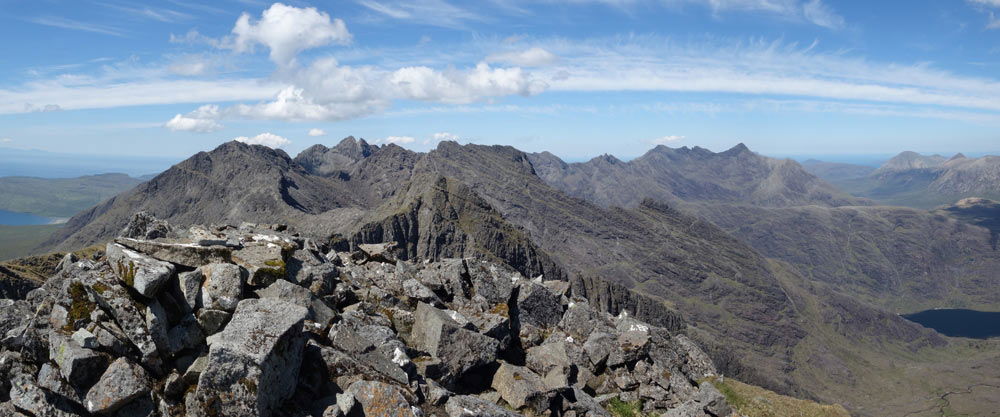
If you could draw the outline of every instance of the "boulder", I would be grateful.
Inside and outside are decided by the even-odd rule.
[[[223,330],[224,328],[229,322],[233,314],[224,310],[203,309],[198,312],[197,321],[198,324],[201,329],[203,336],[208,337],[216,334]]]
[[[468,272],[473,289],[475,295],[481,296],[491,304],[508,304],[516,283],[524,279],[518,272],[494,264],[479,260],[468,260],[466,264]]]
[[[463,395],[459,396],[453,396],[449,398],[445,406],[445,411],[449,417],[517,417],[520,415],[510,411],[501,407],[495,403],[491,403],[478,397],[470,395]]]
[[[87,349],[94,349],[98,347],[98,341],[96,336],[91,332],[85,328],[81,328],[72,334],[71,338],[80,346]]]
[[[418,417],[413,411],[399,387],[375,381],[359,381],[354,383],[346,390],[345,394],[352,395],[360,405],[365,416],[404,417]]]
[[[134,214],[126,226],[120,233],[120,237],[139,239],[154,239],[167,237],[174,232],[170,224],[165,221],[159,219],[144,211]]]
[[[130,402],[148,393],[151,388],[149,376],[143,368],[136,364],[132,363],[125,358],[119,358],[110,365],[101,377],[97,384],[88,391],[85,402],[87,410],[92,413],[110,414],[121,408]]]
[[[195,270],[179,273],[178,276],[178,282],[182,297],[183,307],[187,312],[194,312],[202,307],[201,301],[202,301],[201,289],[205,278],[201,270]]]
[[[243,288],[247,279],[247,271],[237,265],[222,263],[210,264],[200,267],[198,271],[203,275],[203,281],[201,291],[201,303],[204,308],[217,309],[232,312],[243,297]]]
[[[302,331],[303,323],[308,313],[306,308],[275,299],[248,299],[240,302],[230,322],[225,328],[217,342],[211,345],[206,369],[200,376],[196,394],[198,402],[205,413],[221,416],[230,416],[254,414],[264,416],[273,415],[279,405],[290,397],[296,387],[305,339]]]
[[[410,340],[411,345],[426,352],[441,360],[441,383],[448,388],[466,373],[478,367],[491,363],[496,359],[499,342],[487,336],[463,328],[446,312],[424,303],[418,303]]]
[[[202,246],[192,243],[175,243],[144,240],[120,237],[115,239],[116,243],[159,260],[189,267],[196,268],[211,263],[231,262],[232,250],[224,246]]]
[[[136,347],[142,356],[143,363],[154,368],[159,366],[160,360],[157,346],[147,326],[146,315],[130,297],[129,293],[116,282],[105,279],[91,285],[91,291],[100,306],[112,316],[119,329],[126,339]],[[105,344],[99,334],[99,343]]]
[[[74,387],[67,383],[57,368],[48,363],[44,363],[40,368],[36,378],[38,386],[72,401],[79,405],[83,405],[83,398],[85,391]]]
[[[65,380],[78,388],[85,389],[90,387],[100,376],[109,362],[106,357],[100,353],[90,349],[83,348],[71,338],[56,331],[51,331],[49,337],[49,357],[58,367]]]
[[[279,279],[285,279],[287,275],[285,254],[292,249],[292,244],[279,239],[272,242],[266,241],[249,244],[240,249],[232,252],[232,260],[247,270],[249,274],[246,282],[252,286],[261,287],[269,285]]]
[[[378,262],[395,264],[396,262],[395,250],[396,246],[396,242],[387,242],[389,243],[365,244],[358,245],[358,249],[362,252],[368,262]]]
[[[519,410],[526,407],[536,414],[549,408],[551,399],[547,389],[541,377],[526,367],[516,366],[504,362],[495,373],[492,382],[491,387],[497,391],[505,401],[515,409]]]
[[[617,341],[612,334],[601,332],[593,332],[587,339],[583,346],[585,352],[591,364],[595,366],[601,366],[608,359],[612,352],[618,349]]]
[[[120,280],[144,296],[150,298],[154,298],[167,281],[175,272],[174,266],[170,263],[161,261],[134,251],[116,243],[109,243],[106,247],[106,255],[108,262]]]
[[[561,300],[559,295],[552,292],[544,286],[529,282],[524,281],[519,288],[516,309],[516,314],[520,322],[536,326],[542,328],[548,328],[556,326],[563,317],[563,310]]]
[[[285,280],[278,280],[267,287],[256,292],[260,298],[274,298],[307,308],[309,312],[307,319],[314,322],[319,323],[325,327],[328,324],[336,317],[336,313],[322,301],[315,297],[312,292],[305,288]]]
[[[76,406],[57,394],[48,391],[40,387],[36,383],[26,376],[17,376],[11,381],[10,398],[10,403],[18,409],[23,410],[36,417],[73,417],[81,415],[77,410]]]

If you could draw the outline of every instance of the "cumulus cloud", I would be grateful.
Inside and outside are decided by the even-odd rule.
[[[245,52],[252,49],[256,43],[269,47],[271,60],[280,65],[287,66],[293,63],[296,55],[303,50],[327,45],[331,43],[349,44],[353,38],[342,19],[332,19],[327,13],[319,12],[315,7],[299,8],[279,3],[275,3],[263,12],[259,20],[253,21],[250,15],[245,13],[240,16],[232,30],[233,38],[231,47],[237,52]]]
[[[308,131],[308,136],[314,137],[323,136],[327,134],[324,130],[317,128],[313,128]]]
[[[522,51],[504,52],[491,55],[486,58],[486,62],[496,62],[528,67],[549,65],[557,61],[558,57],[554,54],[542,48],[535,47]]]
[[[417,140],[413,137],[407,136],[389,136],[379,141],[381,143],[402,144],[407,144],[415,142]]]
[[[666,145],[678,142],[683,140],[686,136],[672,135],[668,135],[651,140],[650,143],[656,145]]]
[[[397,91],[399,98],[450,103],[469,103],[490,97],[512,95],[530,96],[540,93],[548,87],[547,83],[536,79],[520,68],[492,68],[488,63],[479,63],[475,68],[465,71],[438,71],[425,66],[405,67],[393,72],[388,78],[389,85]]]
[[[281,136],[269,132],[265,132],[253,137],[240,136],[233,139],[235,141],[253,145],[261,145],[273,148],[279,148],[291,143],[291,141]]]
[[[220,108],[216,105],[205,105],[185,115],[177,114],[163,126],[173,131],[186,131],[202,133],[208,133],[220,130],[224,127],[217,121],[220,117]]]

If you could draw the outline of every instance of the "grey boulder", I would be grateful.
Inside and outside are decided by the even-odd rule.
[[[132,401],[148,393],[151,389],[149,377],[143,368],[129,361],[125,358],[119,358],[110,365],[101,377],[97,384],[88,391],[85,402],[87,410],[92,413],[109,414],[116,411]]]
[[[160,261],[115,243],[109,243],[106,247],[106,255],[108,262],[120,280],[144,296],[150,298],[154,298],[166,282],[175,272],[174,266],[167,262]]]

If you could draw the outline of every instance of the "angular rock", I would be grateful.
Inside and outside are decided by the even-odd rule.
[[[201,288],[204,280],[204,276],[200,270],[178,273],[178,279],[179,287],[181,291],[184,304],[184,309],[189,312],[194,312],[202,307],[202,301]]]
[[[142,211],[135,214],[126,226],[120,233],[120,237],[139,239],[152,239],[168,237],[173,232],[173,228],[166,221],[160,220],[146,212]]]
[[[110,243],[106,246],[106,255],[108,262],[120,280],[144,296],[150,298],[154,298],[166,282],[175,272],[174,266],[167,262],[163,262],[126,248],[120,244]]]
[[[65,380],[77,387],[83,389],[89,388],[100,376],[109,362],[106,357],[98,352],[81,347],[71,338],[51,330],[49,337],[49,357],[58,367]]]
[[[19,409],[24,410],[36,417],[74,417],[80,415],[75,406],[62,397],[41,388],[27,377],[20,376],[15,378],[11,381],[10,398],[10,403]]]
[[[196,394],[199,403],[205,413],[226,416],[254,414],[264,416],[273,415],[279,405],[291,396],[296,386],[305,341],[302,331],[303,323],[308,312],[305,308],[275,299],[249,299],[240,302],[230,322],[222,333],[219,341],[211,345],[207,367],[200,377]]]
[[[517,316],[521,323],[529,324],[543,328],[547,328],[555,326],[559,323],[563,316],[563,310],[560,296],[550,291],[546,287],[534,283],[524,282],[519,288],[516,310]]]
[[[468,272],[473,289],[475,295],[482,296],[491,304],[508,304],[511,300],[511,296],[515,287],[515,283],[524,279],[518,272],[490,263],[479,260],[468,260],[466,264]]]
[[[616,340],[612,334],[600,332],[593,332],[584,344],[583,349],[592,365],[599,366],[606,361],[613,351],[618,348]]]
[[[174,355],[186,349],[195,349],[205,342],[205,337],[201,329],[197,320],[192,316],[187,316],[180,322],[169,330],[168,334],[167,353]]]
[[[368,262],[379,262],[395,264],[396,262],[396,257],[394,251],[396,247],[396,242],[388,242],[390,243],[362,244],[358,245],[358,249],[363,253]]]
[[[452,396],[445,405],[445,411],[449,417],[517,417],[519,414],[507,410],[494,403],[491,403],[475,396],[466,395],[460,396]]]
[[[198,324],[201,329],[203,336],[208,337],[216,334],[223,330],[224,328],[229,322],[233,314],[224,310],[203,309],[198,312],[197,321]]]
[[[149,392],[151,388],[149,376],[143,368],[129,361],[125,358],[119,358],[110,365],[101,377],[97,384],[88,391],[85,402],[87,410],[92,413],[109,414],[114,412],[134,400]]]
[[[44,363],[40,368],[36,378],[38,386],[72,401],[79,405],[83,405],[83,391],[76,388],[67,383],[59,371],[49,363]]]
[[[392,385],[374,381],[360,381],[353,383],[344,393],[353,396],[360,405],[365,416],[404,417],[416,417],[400,388]]]
[[[212,263],[231,262],[232,250],[224,246],[202,246],[190,243],[174,243],[126,238],[117,238],[114,242],[159,260],[189,267],[195,268]]]
[[[278,280],[267,287],[256,292],[260,298],[274,298],[307,308],[309,312],[307,319],[323,325],[324,327],[336,317],[336,313],[322,301],[317,298],[307,289],[285,280]]]
[[[549,407],[551,400],[547,389],[540,376],[527,368],[503,363],[494,375],[491,387],[496,390],[507,403],[517,410],[527,407],[534,413],[540,413]]]
[[[119,284],[108,279],[103,279],[91,286],[92,293],[100,306],[112,316],[126,338],[138,349],[142,356],[143,364],[156,368],[160,364],[159,355],[156,344],[146,324],[146,314],[138,308],[137,304],[131,300],[129,293]],[[99,342],[103,343],[99,337]]]
[[[250,273],[246,281],[249,285],[259,287],[267,286],[279,279],[286,279],[287,273],[285,255],[293,245],[279,240],[272,242],[263,242],[251,244],[233,252],[232,259]]]
[[[201,289],[202,307],[232,312],[243,297],[243,288],[247,279],[247,272],[238,265],[219,263],[202,266],[198,270],[204,278]]]
[[[557,342],[547,343],[537,346],[528,349],[526,353],[526,363],[527,367],[541,375],[545,375],[553,369],[556,369],[563,373],[569,373],[573,363],[568,354],[566,342]]]
[[[80,346],[87,349],[94,349],[98,347],[98,343],[97,338],[94,334],[86,329],[82,328],[72,334],[71,338]]]
[[[427,352],[441,360],[442,384],[448,387],[457,381],[465,373],[478,367],[492,362],[496,359],[499,342],[491,338],[461,327],[447,312],[435,308],[424,303],[418,303],[415,315],[415,320],[409,342],[415,347]]]

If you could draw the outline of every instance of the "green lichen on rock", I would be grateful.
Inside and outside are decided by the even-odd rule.
[[[96,309],[96,303],[92,302],[87,294],[86,287],[78,281],[74,281],[70,285],[68,290],[71,301],[68,317],[69,319],[65,330],[72,330],[73,324],[79,320],[88,319],[93,311]]]
[[[134,287],[134,281],[136,273],[136,267],[134,262],[129,261],[127,265],[123,262],[120,261],[115,263],[116,271],[120,277],[122,282],[126,284],[130,287]]]
[[[279,279],[284,279],[287,274],[286,265],[285,261],[278,259],[264,261],[265,266],[257,269],[254,273],[254,282],[270,284]]]

